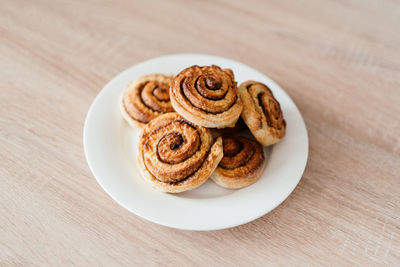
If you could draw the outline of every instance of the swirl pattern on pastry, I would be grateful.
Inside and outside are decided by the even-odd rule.
[[[171,103],[175,110],[183,117],[191,122],[205,127],[216,128],[222,128],[234,124],[239,117],[243,107],[238,91],[237,84],[234,80],[233,72],[229,69],[222,69],[217,66],[202,66],[204,67],[194,66],[190,67],[182,71],[173,79],[170,91]]]
[[[219,185],[226,188],[235,189],[241,188],[250,185],[258,180],[265,166],[265,157],[263,148],[258,142],[242,137],[233,136],[229,137],[223,137],[223,151],[224,155],[218,166],[211,177],[211,179]]]
[[[279,102],[274,97],[270,89],[265,85],[259,82],[253,81],[246,81],[239,86],[239,90],[244,106],[241,116],[255,137],[262,145],[267,146],[276,143],[284,137],[286,129],[286,124]]]
[[[208,128],[197,126],[189,122],[176,113],[168,113],[158,117],[146,125],[140,137],[138,152],[138,162],[144,178],[149,182],[157,189],[164,192],[176,193],[190,190],[200,185],[207,180],[222,158],[222,139],[218,138],[214,143]]]
[[[173,77],[171,77],[160,74],[152,74],[143,76],[134,81],[127,84],[125,92],[122,96],[121,109],[122,114],[126,121],[132,126],[137,126],[141,128],[151,120],[165,113],[173,112],[173,108],[170,101],[169,94],[169,88]]]

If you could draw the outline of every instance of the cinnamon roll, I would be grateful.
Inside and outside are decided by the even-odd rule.
[[[262,145],[267,146],[276,143],[284,137],[286,128],[286,123],[283,116],[279,102],[274,97],[270,89],[265,85],[259,82],[253,81],[246,81],[239,86],[239,90],[244,106],[241,116],[248,127],[255,137]]]
[[[222,140],[220,137],[214,142],[208,129],[203,127],[192,124],[176,113],[169,113],[160,116],[148,123],[145,127],[140,137],[138,151],[138,161],[144,179],[149,182],[157,189],[164,192],[177,193],[193,189],[197,187],[206,181],[217,166],[223,156],[222,145]]]
[[[176,112],[189,121],[198,125],[211,128],[222,128],[228,126],[234,125],[239,117],[243,107],[238,91],[237,84],[234,80],[234,75],[231,69],[223,69],[214,65],[212,66],[192,66],[182,71],[173,79],[170,91],[171,103]]]
[[[236,189],[244,187],[254,183],[259,179],[265,166],[265,162],[266,162],[263,148],[259,143],[243,137],[233,136],[231,137],[223,137],[223,151],[224,155],[218,166],[212,175],[211,178],[214,182],[223,187],[231,189]]]
[[[169,87],[173,78],[171,77],[160,74],[152,74],[143,76],[134,81],[127,84],[125,92],[122,96],[122,100],[120,104],[122,114],[125,120],[132,126],[136,126],[142,128],[151,120],[165,113],[173,112],[173,108],[170,101],[169,94]]]

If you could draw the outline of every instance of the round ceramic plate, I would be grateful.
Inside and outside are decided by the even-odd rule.
[[[84,129],[84,147],[87,160],[91,170],[102,188],[118,203],[135,214],[152,222],[175,228],[191,230],[214,230],[232,227],[252,221],[264,215],[276,207],[286,199],[301,179],[308,158],[308,143],[307,132],[301,114],[289,96],[273,81],[265,75],[254,69],[241,63],[221,57],[197,54],[179,54],[155,58],[136,65],[119,74],[106,85],[93,101],[86,118]],[[272,90],[274,95],[280,103],[287,125],[286,135],[282,141],[268,149],[268,160],[266,168],[260,179],[254,185],[238,190],[230,190],[219,187],[210,180],[194,190],[178,194],[169,194],[156,191],[141,178],[136,160],[137,146],[140,130],[129,126],[123,119],[119,110],[119,100],[126,84],[142,75],[155,73],[176,74],[185,68],[194,65],[213,65],[232,69],[238,84],[247,80],[256,80],[264,83]]]

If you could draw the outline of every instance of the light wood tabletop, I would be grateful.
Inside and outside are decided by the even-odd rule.
[[[0,255],[0,266],[122,265],[219,266],[314,265],[400,265],[400,6],[398,1],[347,0],[257,1],[103,1],[3,0],[0,5]],[[248,224],[226,230],[202,232],[176,230],[154,224],[140,218],[121,207],[104,192],[91,173],[84,156],[82,138],[85,116],[92,101],[106,83],[122,70],[147,59],[163,55],[185,52],[213,54],[243,62],[268,75],[284,88],[297,105],[305,120],[309,136],[309,159],[304,175],[294,192],[277,208],[268,214]]]

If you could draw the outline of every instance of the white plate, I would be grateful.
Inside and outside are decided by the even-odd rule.
[[[228,228],[243,224],[259,218],[276,207],[286,199],[301,179],[308,158],[308,143],[307,132],[301,114],[291,99],[278,85],[265,75],[241,63],[221,57],[197,54],[179,54],[155,58],[136,65],[119,74],[107,84],[97,96],[91,106],[87,115],[84,128],[84,147],[87,160],[91,170],[102,188],[119,204],[135,214],[152,222],[175,228],[191,230],[212,230]],[[136,154],[139,130],[130,127],[123,120],[119,112],[118,102],[125,85],[140,76],[153,73],[174,74],[191,65],[212,65],[233,69],[238,84],[247,80],[255,80],[265,83],[270,88],[281,105],[287,125],[287,130],[285,138],[273,147],[265,170],[261,178],[254,185],[238,190],[230,190],[219,187],[210,180],[197,189],[179,194],[170,194],[158,192],[146,183],[140,176],[136,159]]]

